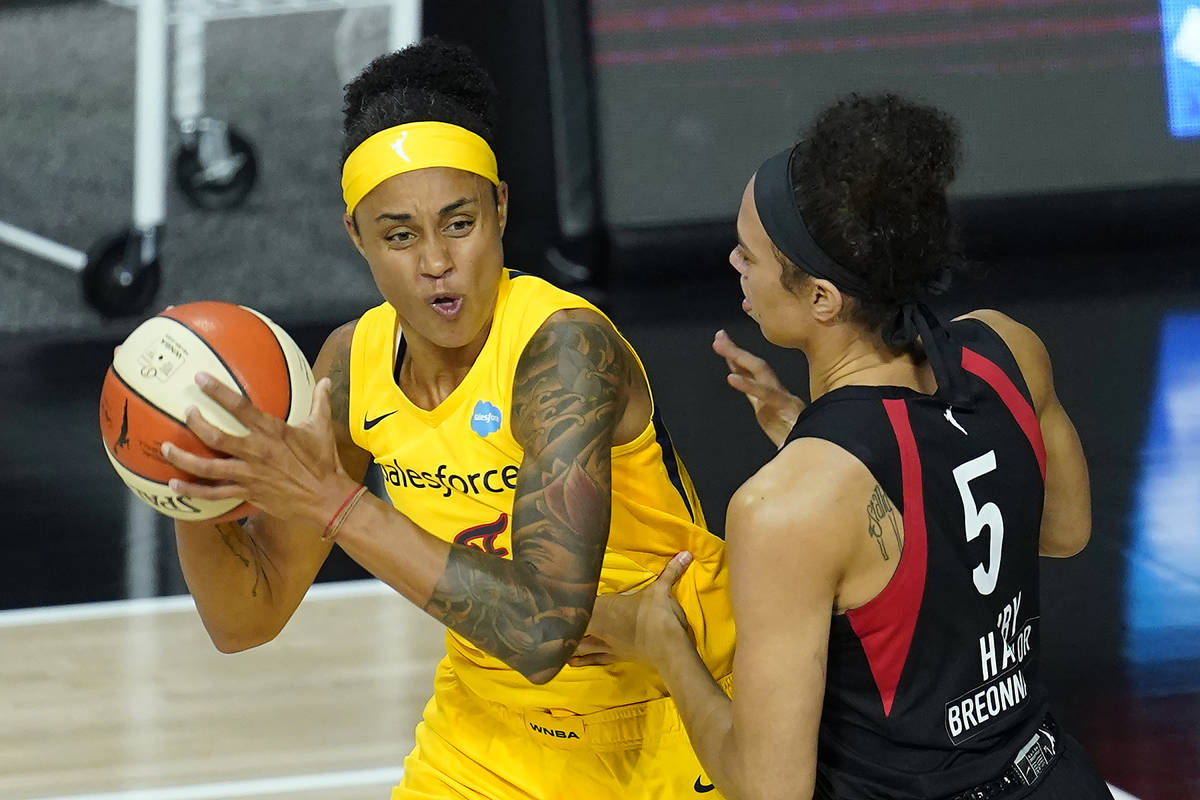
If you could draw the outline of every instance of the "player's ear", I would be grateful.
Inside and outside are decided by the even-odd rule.
[[[508,205],[508,188],[506,182],[501,181],[494,189],[494,194],[496,201],[499,231],[502,236],[506,228]]]
[[[343,220],[346,231],[350,239],[359,253],[365,257],[365,253],[362,243],[361,236],[356,221],[352,215],[344,213]]]
[[[809,297],[815,319],[826,322],[836,319],[843,309],[845,297],[842,293],[832,282],[825,279],[818,278],[811,281],[809,287]]]

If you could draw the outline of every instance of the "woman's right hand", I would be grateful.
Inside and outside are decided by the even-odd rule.
[[[731,373],[726,378],[731,386],[744,394],[752,407],[759,425],[777,448],[781,447],[805,406],[801,399],[787,391],[768,364],[762,359],[735,344],[724,330],[719,330],[714,337],[713,350],[725,360]]]
[[[681,647],[695,649],[687,617],[674,595],[674,587],[694,559],[688,551],[675,554],[658,578],[641,588],[617,594],[604,594],[597,597],[587,632],[567,663],[577,667],[612,664],[620,661],[640,662],[660,670]]]

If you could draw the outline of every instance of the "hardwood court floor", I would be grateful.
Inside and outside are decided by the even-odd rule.
[[[377,581],[353,581],[315,586],[279,638],[267,645],[234,656],[217,653],[207,638],[189,596],[0,612],[0,798],[74,798],[78,800],[192,800],[229,797],[382,799],[399,779],[404,756],[412,746],[414,728],[432,688],[433,669],[443,650],[442,627]]]

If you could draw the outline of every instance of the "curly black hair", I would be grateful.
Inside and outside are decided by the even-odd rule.
[[[890,93],[866,96],[853,93],[821,111],[793,149],[791,178],[796,203],[814,240],[831,257],[867,282],[869,294],[850,304],[846,314],[873,330],[879,330],[901,304],[947,287],[950,271],[963,264],[946,197],[946,187],[953,180],[960,161],[960,138],[956,121],[945,113]],[[800,264],[799,274],[785,275],[785,285],[793,285],[804,273]]]
[[[477,134],[494,147],[493,136],[499,94],[492,79],[471,51],[464,46],[429,37],[419,43],[375,58],[344,90],[342,163],[357,146],[379,131],[409,122],[436,121],[458,125]]]

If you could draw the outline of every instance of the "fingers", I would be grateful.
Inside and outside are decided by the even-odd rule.
[[[186,426],[193,433],[206,445],[213,450],[233,455],[244,455],[246,450],[247,437],[237,436],[228,433],[215,426],[205,418],[198,408],[193,406],[188,408],[185,417]],[[176,464],[182,469],[204,477],[212,477],[204,473],[198,472],[191,468]],[[202,459],[187,453],[183,457],[198,459],[200,461],[210,461],[214,459]],[[184,453],[177,448],[173,448],[173,453]]]
[[[586,655],[575,655],[568,658],[567,663],[572,666],[576,667],[591,666],[601,666],[614,664],[621,660],[611,653],[595,653]]]
[[[236,498],[243,500],[248,499],[244,488],[235,484],[210,485],[176,479],[171,479],[168,484],[171,490],[179,495],[191,498],[207,500],[218,500]]]
[[[732,373],[727,376],[727,383],[733,388],[752,398],[761,398],[766,391],[766,387],[757,381],[742,374],[736,373]]]
[[[611,649],[603,639],[592,634],[585,634],[580,641],[574,652],[575,655],[588,655],[600,652],[607,652]]]
[[[763,359],[738,346],[724,330],[719,330],[715,335],[712,347],[715,352],[725,358],[731,369],[745,371],[757,376],[764,371],[770,372],[770,368]]]
[[[234,479],[232,468],[237,463],[234,459],[214,458],[207,458],[193,454],[169,442],[164,442],[161,447],[161,452],[165,460],[170,464],[180,470],[196,477],[216,481],[227,482]]]
[[[723,356],[730,357],[736,352],[741,350],[723,328],[715,332],[713,346],[714,351]]]
[[[246,396],[232,389],[205,372],[198,372],[195,377],[195,381],[202,391],[227,411],[239,422],[248,429],[261,429],[270,425],[277,425],[283,421],[257,409]]]
[[[314,398],[309,420],[316,426],[316,430],[321,433],[340,469],[340,460],[337,454],[337,444],[332,407],[332,380],[326,377],[319,380],[314,388]]]
[[[331,420],[331,380],[327,377],[323,377],[314,385],[311,410],[309,420],[320,422]]]
[[[737,346],[724,330],[719,330],[715,335],[712,347],[715,353],[724,358],[726,362],[728,369],[733,372],[738,372],[744,369],[737,364],[737,357],[739,353],[745,353],[742,349]]]
[[[664,569],[660,575],[657,582],[660,585],[664,586],[669,590],[680,578],[691,564],[693,560],[692,554],[687,551],[681,551],[674,556]]]
[[[186,451],[168,442],[164,442],[161,447],[161,453],[166,461],[182,471],[203,480],[215,481],[217,483],[203,483],[174,478],[167,482],[172,491],[180,495],[199,499],[214,500],[233,498],[246,499],[246,490],[234,481],[233,468],[236,463],[233,459],[207,458],[201,457]]]
[[[572,666],[585,666],[606,665],[615,663],[620,660],[612,651],[608,644],[601,639],[592,635],[585,635],[568,661]]]
[[[764,402],[771,402],[780,403],[790,400],[791,395],[777,386],[760,381],[742,374],[733,373],[727,376],[727,381],[729,385],[751,398]]]

